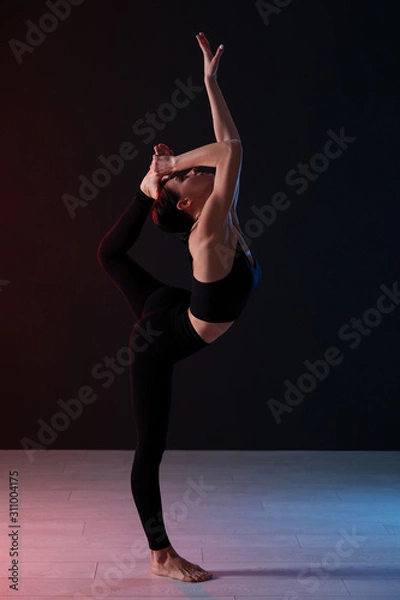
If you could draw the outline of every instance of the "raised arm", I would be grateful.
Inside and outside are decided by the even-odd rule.
[[[234,123],[230,112],[218,83],[217,78],[217,74],[220,58],[223,52],[223,45],[219,46],[215,55],[213,55],[208,41],[204,33],[200,32],[196,37],[204,56],[204,81],[208,96],[210,105],[215,136],[217,142],[232,139],[237,139],[241,141],[238,131]]]
[[[217,75],[220,58],[223,52],[222,45],[218,47],[217,52],[213,56],[209,42],[204,33],[200,32],[196,37],[204,56],[204,81],[209,100],[212,117],[214,132],[217,142],[235,139],[241,142],[239,133],[235,125],[231,114],[217,80]],[[239,192],[240,176],[242,165],[242,160],[239,167],[239,173],[230,212],[234,225],[239,228],[238,218],[236,210]]]

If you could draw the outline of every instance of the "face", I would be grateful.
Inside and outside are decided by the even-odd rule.
[[[192,168],[189,172],[184,175],[179,174],[171,177],[167,182],[164,187],[173,191],[182,199],[189,198],[193,201],[206,200],[212,192],[214,185],[214,174],[210,173],[199,172],[196,168]]]

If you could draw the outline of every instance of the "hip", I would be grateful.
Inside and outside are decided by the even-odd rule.
[[[235,321],[216,323],[205,321],[194,316],[190,310],[190,306],[187,309],[187,314],[190,322],[193,328],[200,337],[202,339],[208,344],[216,340],[220,337],[232,326]]]
[[[147,346],[143,346],[143,352],[138,353],[139,363],[143,360],[150,358],[163,361],[175,362],[192,354],[210,344],[202,338],[191,322],[188,313],[188,309],[190,301],[190,292],[182,288],[169,288],[158,291],[145,304],[141,318],[132,329],[130,337],[130,346],[133,351],[138,336],[147,339]]]

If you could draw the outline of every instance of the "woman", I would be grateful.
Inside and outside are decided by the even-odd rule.
[[[137,321],[130,338],[130,348],[136,352],[130,368],[130,381],[137,440],[131,475],[132,494],[149,544],[152,573],[188,582],[203,581],[211,578],[212,574],[182,558],[173,548],[167,535],[163,518],[159,482],[159,467],[165,447],[170,409],[173,367],[176,362],[197,352],[216,340],[227,331],[238,317],[260,280],[261,268],[249,251],[240,229],[236,213],[242,157],[240,138],[216,79],[222,47],[213,56],[206,36],[202,33],[196,36],[204,55],[204,78],[211,108],[216,141],[177,156],[164,144],[156,145],[150,169],[142,181],[133,200],[112,228],[104,237],[98,246],[98,259],[103,269],[122,293]],[[139,236],[150,209],[154,223],[165,231],[186,233],[187,247],[193,266],[192,290],[168,286],[153,277],[126,254]],[[146,345],[133,341],[139,330],[152,333]],[[215,168],[215,175],[198,171],[196,165]]]

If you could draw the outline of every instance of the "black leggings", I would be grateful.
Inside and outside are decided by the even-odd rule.
[[[100,265],[122,294],[134,315],[136,323],[131,332],[128,345],[131,349],[130,386],[137,437],[137,442],[131,474],[131,485],[132,493],[150,549],[159,550],[170,545],[163,518],[159,479],[159,468],[166,443],[171,401],[173,367],[176,362],[195,353],[209,344],[202,339],[193,327],[187,314],[191,292],[183,288],[167,286],[152,276],[135,261],[127,255],[127,251],[136,241],[154,201],[138,190],[133,200],[99,244],[97,254]]]

